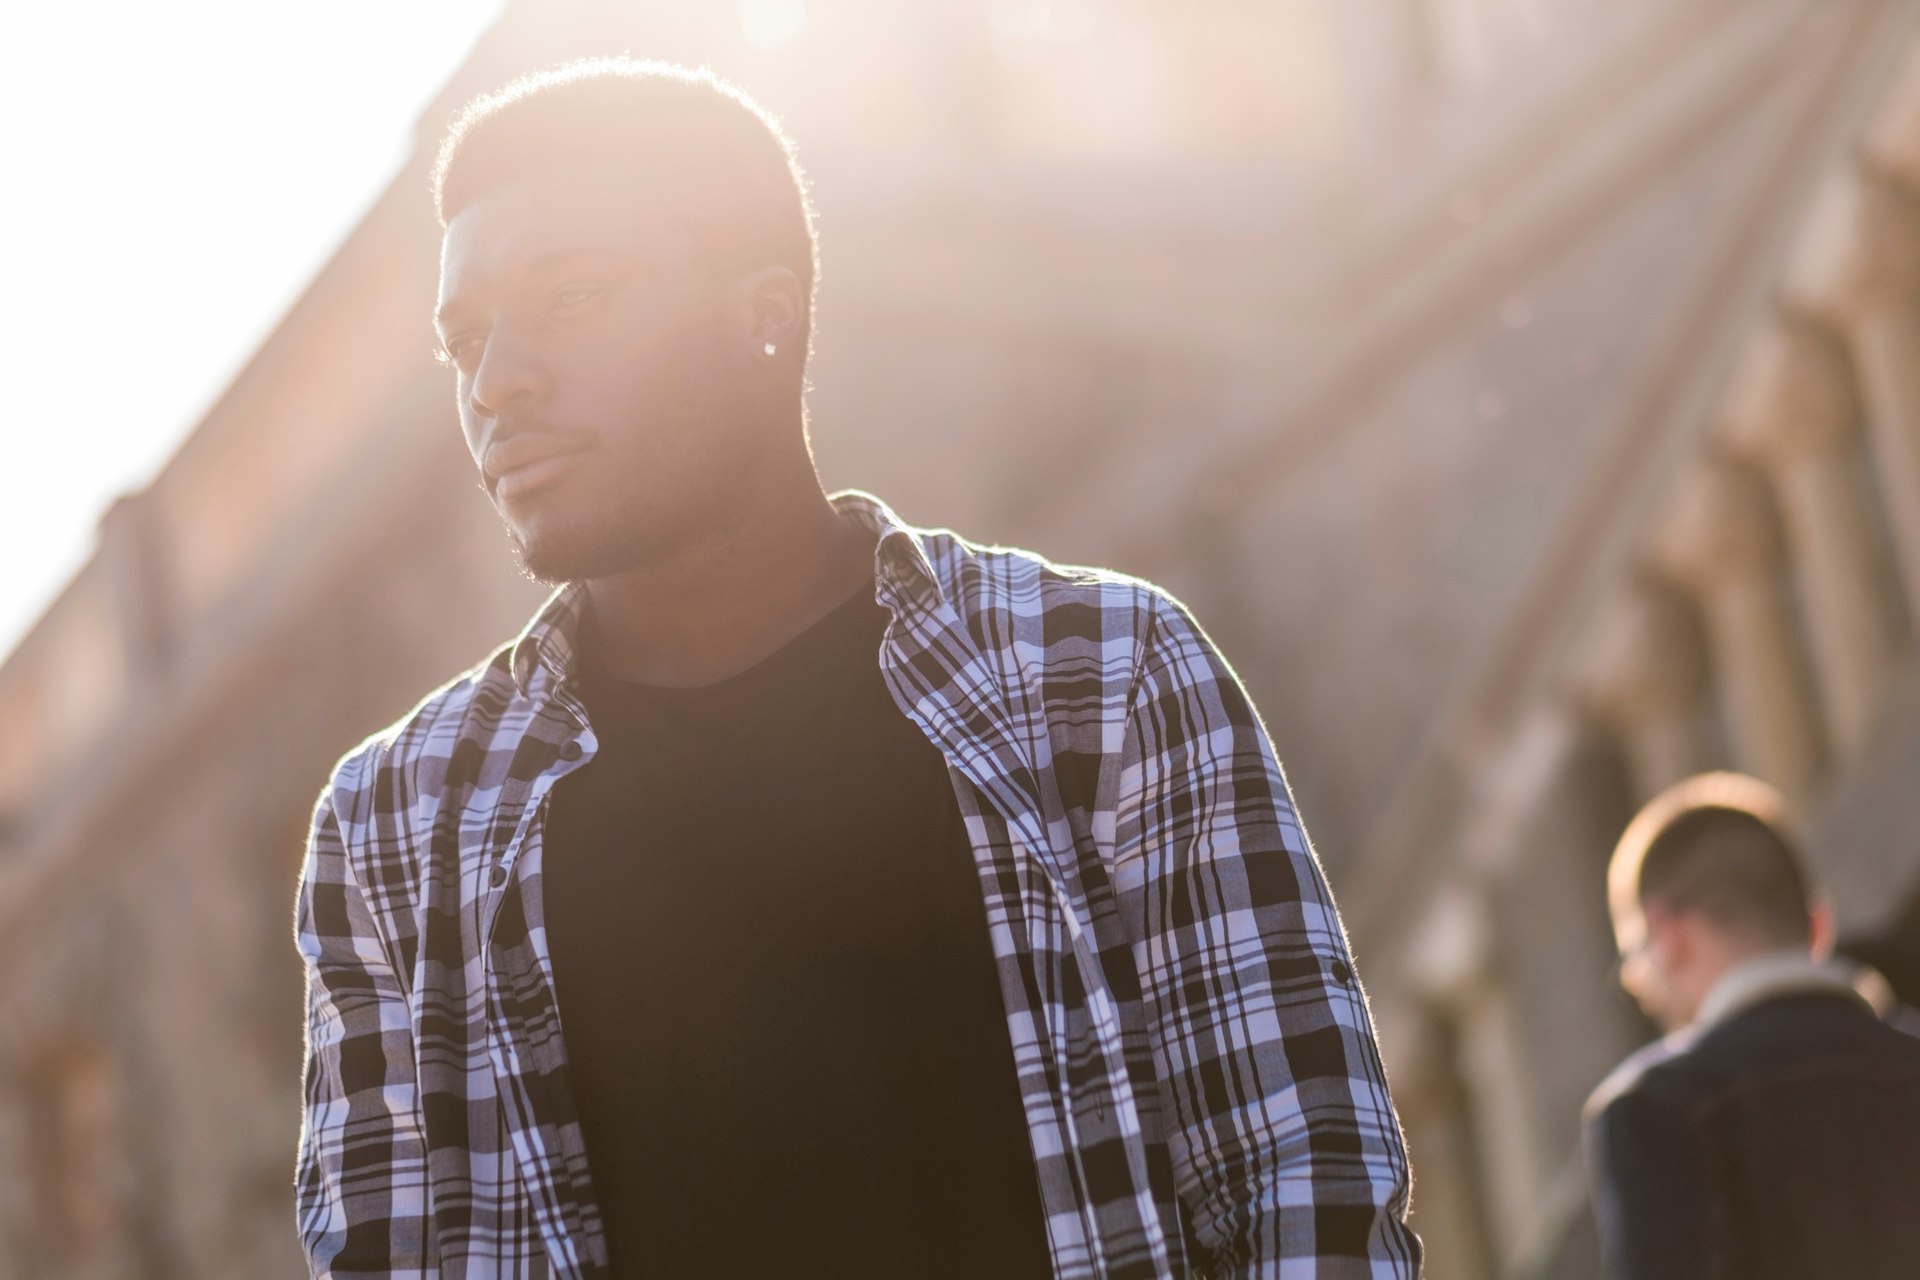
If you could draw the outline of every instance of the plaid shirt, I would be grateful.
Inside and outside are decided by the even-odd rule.
[[[1420,1244],[1404,1223],[1409,1183],[1402,1141],[1340,920],[1260,721],[1233,673],[1180,604],[1143,582],[907,527],[874,498],[847,492],[834,504],[876,532],[876,596],[893,614],[878,661],[897,704],[945,753],[978,865],[1057,1277],[1415,1277]],[[314,1274],[322,1276],[594,1277],[610,1274],[570,1082],[542,917],[542,823],[552,784],[593,758],[597,741],[568,680],[583,594],[561,588],[517,639],[344,758],[319,801],[298,892],[296,931],[307,974],[305,1117],[297,1165],[298,1226]]]

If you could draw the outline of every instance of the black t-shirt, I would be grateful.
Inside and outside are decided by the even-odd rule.
[[[1049,1275],[1042,1211],[977,872],[943,755],[891,700],[877,658],[888,615],[867,587],[751,670],[709,686],[675,689],[618,682],[595,673],[589,653],[580,690],[599,744],[595,758],[553,789],[543,855],[544,911],[561,1018],[590,1165],[616,1276],[1034,1278]]]

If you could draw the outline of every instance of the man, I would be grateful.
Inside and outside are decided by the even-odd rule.
[[[1620,952],[1622,984],[1670,1035],[1630,1058],[1590,1099],[1587,1114],[1597,1216],[1611,1274],[1629,1280],[1714,1277],[1879,1280],[1920,1275],[1920,1040],[1885,1026],[1840,967],[1824,963],[1831,935],[1829,910],[1815,903],[1786,832],[1781,797],[1755,778],[1721,773],[1692,778],[1651,801],[1624,833],[1609,866],[1609,898]]]
[[[1005,1277],[1414,1276],[1402,1143],[1339,918],[1258,719],[1233,674],[1180,605],[1142,582],[909,527],[871,496],[822,494],[806,440],[803,400],[815,277],[814,226],[788,144],[765,112],[708,74],[616,59],[539,74],[469,108],[443,147],[435,191],[445,231],[437,321],[467,443],[527,574],[561,586],[520,637],[341,761],[319,803],[299,893],[297,938],[308,968],[307,1108],[298,1169],[299,1229],[316,1275]]]

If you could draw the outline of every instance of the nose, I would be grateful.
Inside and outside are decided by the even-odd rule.
[[[509,333],[497,329],[489,337],[469,387],[470,408],[478,415],[492,417],[543,399],[550,389],[549,377],[533,352]]]

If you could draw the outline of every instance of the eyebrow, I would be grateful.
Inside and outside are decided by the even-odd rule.
[[[622,251],[606,246],[589,244],[564,247],[538,255],[525,264],[524,271],[529,274],[546,274],[569,261],[585,257],[616,257],[622,255]],[[450,319],[456,318],[463,309],[460,299],[454,298],[436,309],[432,320],[436,328],[445,329]]]

